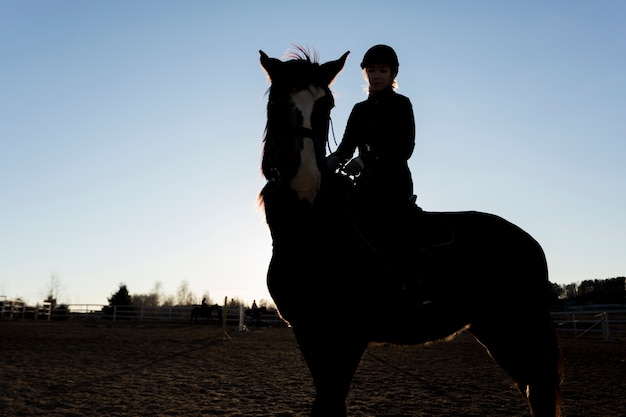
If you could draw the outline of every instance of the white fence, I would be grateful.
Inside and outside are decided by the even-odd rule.
[[[617,337],[626,337],[626,309],[618,309],[610,308],[602,309],[601,306],[588,306],[586,310],[571,310],[551,313],[560,334],[566,334],[579,338],[585,336],[600,336],[606,341],[610,341]]]
[[[192,309],[199,306],[134,306],[130,305],[122,306],[115,306],[80,304],[72,304],[68,306],[69,308],[69,317],[73,320],[81,319],[88,320],[98,319],[119,320],[162,320],[166,321],[191,322],[191,317]],[[253,320],[243,324],[260,326],[265,325],[275,327],[283,327],[287,325],[279,316],[276,310],[267,310],[267,312],[262,314],[259,321]],[[225,321],[227,325],[239,325],[241,318],[241,307],[226,307],[223,311]],[[217,312],[214,312],[211,318],[200,317],[193,323],[210,323],[219,324]],[[53,311],[52,319],[56,318]]]
[[[17,318],[23,318],[26,308],[25,302],[21,300],[10,300],[3,297],[0,301],[0,317]]]
[[[191,322],[191,313],[194,306],[115,306],[84,304],[72,304],[67,306],[67,310],[50,310],[49,302],[37,307],[35,318],[50,320],[95,320],[99,319],[114,320],[155,320],[181,322]],[[600,337],[604,340],[610,341],[616,338],[626,337],[626,306],[588,306],[583,310],[553,311],[552,315],[559,334],[577,338],[584,337]],[[0,299],[0,317],[18,319],[26,317],[24,303]],[[244,324],[248,326],[261,325],[276,327],[283,327],[287,324],[281,319],[276,310],[269,310],[261,316],[260,322],[251,321],[246,317]],[[241,325],[241,307],[227,307],[224,311],[225,315],[224,319],[227,325]],[[204,318],[198,318],[196,323],[212,323],[216,325],[221,324],[216,313],[210,319]]]

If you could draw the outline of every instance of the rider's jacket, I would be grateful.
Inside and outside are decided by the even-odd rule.
[[[372,92],[365,101],[357,103],[353,108],[349,117],[344,135],[340,144],[334,154],[344,162],[350,159],[357,148],[364,164],[363,170],[356,181],[359,190],[372,197],[385,199],[389,203],[396,201],[404,203],[413,195],[413,183],[408,163],[415,147],[415,125],[413,109],[409,99],[390,88],[380,92]]]

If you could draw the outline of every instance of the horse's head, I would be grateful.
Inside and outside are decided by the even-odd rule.
[[[331,108],[334,108],[334,99],[330,90],[330,86],[337,75],[343,68],[349,52],[342,55],[339,59],[322,64],[316,63],[304,49],[298,47],[287,62],[269,56],[260,50],[260,61],[271,82],[268,104],[262,163],[262,172],[269,181],[277,181],[295,192],[299,200],[307,201],[312,204],[320,187],[321,171],[325,165],[324,158],[324,150],[327,143]]]

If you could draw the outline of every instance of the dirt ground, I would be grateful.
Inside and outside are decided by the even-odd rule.
[[[247,332],[199,324],[139,322],[50,322],[2,319],[0,325],[0,416],[166,416],[277,417],[307,416],[314,393],[312,382],[290,328],[253,329]],[[369,348],[354,379],[348,398],[350,416],[404,417],[441,416],[529,416],[525,401],[513,387],[511,379],[493,363],[484,350],[469,334],[460,334],[454,341],[414,347],[376,346]],[[606,342],[597,337],[562,338],[565,357],[565,381],[563,387],[563,406],[565,417],[626,417],[626,340]]]

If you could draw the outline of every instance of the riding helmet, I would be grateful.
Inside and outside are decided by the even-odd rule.
[[[389,46],[381,44],[379,44],[372,47],[366,52],[360,65],[363,70],[365,68],[369,65],[374,64],[387,64],[393,69],[397,72],[399,65],[398,59],[394,49]]]

